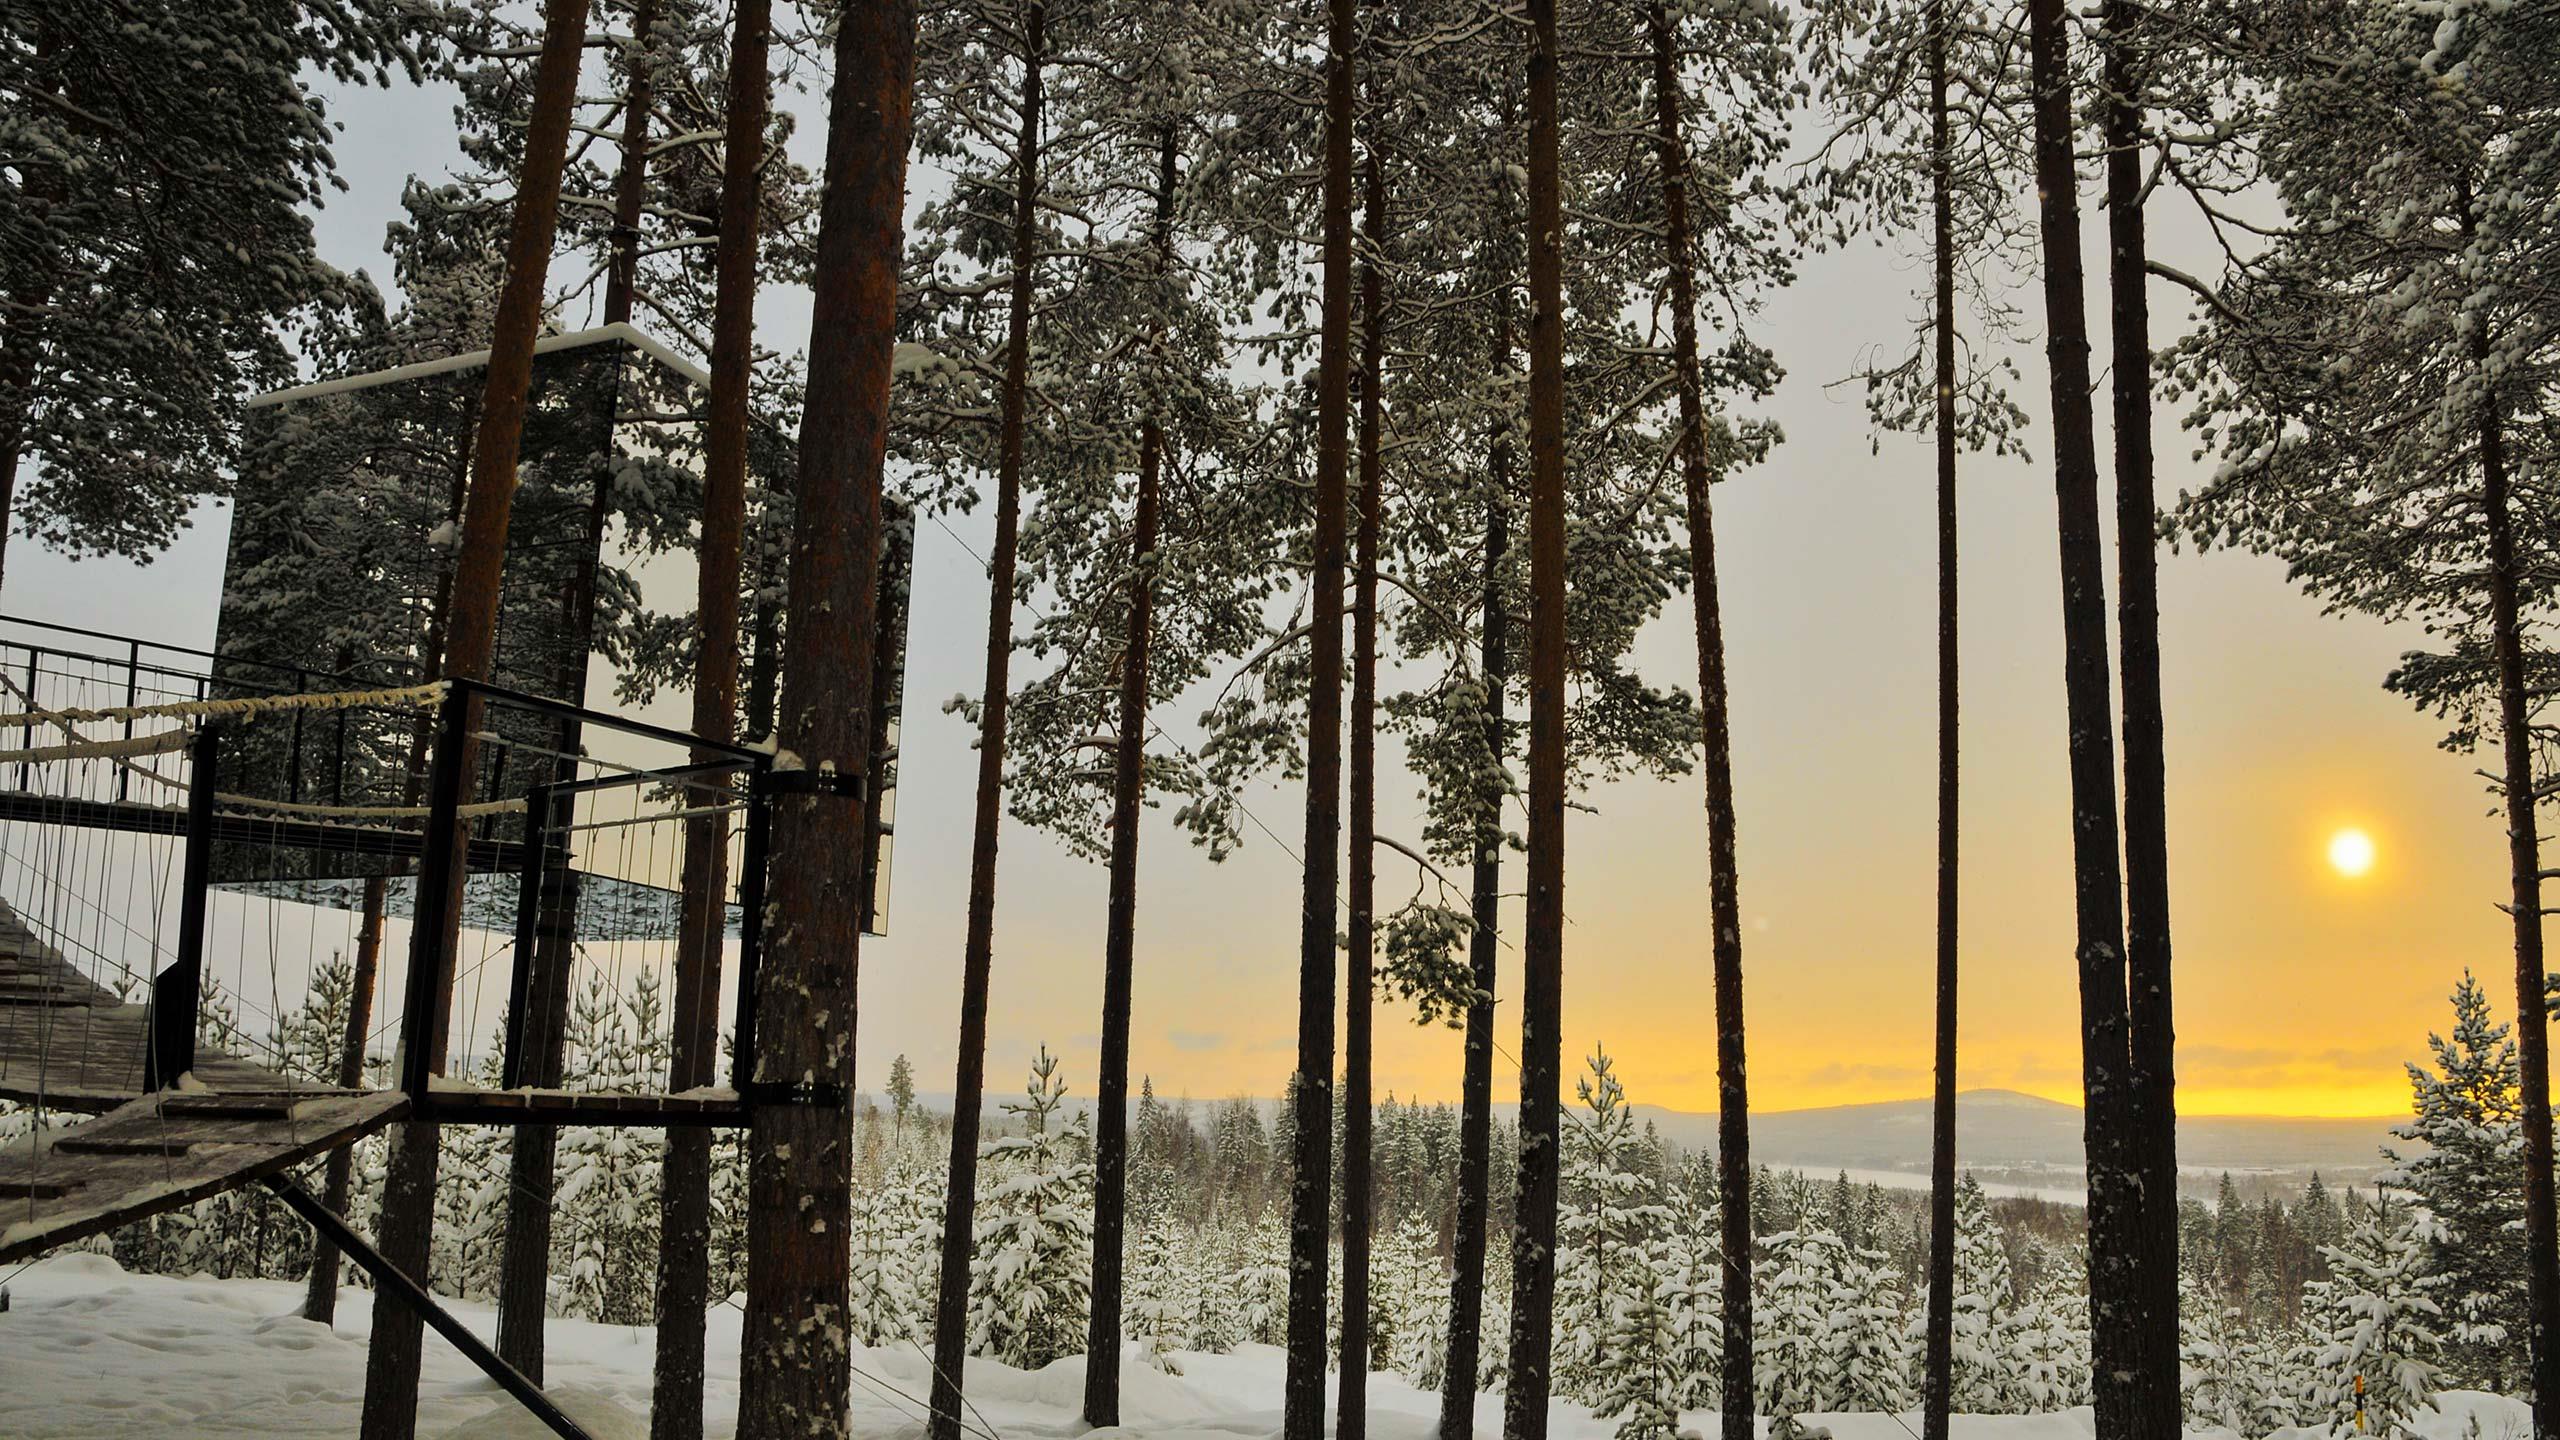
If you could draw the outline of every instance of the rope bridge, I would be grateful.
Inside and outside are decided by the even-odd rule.
[[[669,1126],[743,1124],[745,1084],[664,1094],[646,1061],[563,1085],[561,1061],[574,1003],[604,1005],[656,989],[686,943],[738,946],[735,1055],[752,1057],[754,970],[770,755],[469,682],[224,695],[218,678],[34,647],[22,668],[1,648],[0,774],[0,1098],[35,1107],[34,1129],[0,1151],[0,1265],[268,1178],[407,1116],[459,1122]],[[347,1045],[377,1059],[344,1072],[286,1044],[288,977],[309,979],[344,956],[322,916],[362,911],[367,938]],[[731,867],[737,899],[707,935],[681,933],[680,872],[686,826],[735,820],[743,850]],[[382,917],[404,907],[413,917],[405,983],[383,982],[384,1015],[369,1024]],[[678,1020],[666,1004],[653,1036],[614,1016],[616,1043],[661,1056]],[[447,1067],[422,1037],[440,1019],[459,1050]],[[54,1113],[98,1117],[59,1129]]]
[[[844,1103],[753,1079],[754,1004],[769,797],[778,791],[772,755],[476,682],[312,687],[313,673],[210,655],[193,668],[145,662],[141,643],[74,631],[124,646],[122,657],[0,639],[0,1096],[35,1109],[33,1128],[0,1146],[0,1266],[261,1182],[565,1437],[578,1427],[292,1177],[295,1168],[405,1118],[467,1123],[634,1126],[744,1124],[743,1097]],[[665,1092],[676,1026],[719,1027],[721,969],[734,941],[733,1085]],[[684,858],[702,834],[733,840],[729,887],[705,917],[684,905]],[[337,1010],[287,1012],[288,977],[318,996],[325,970]],[[404,977],[393,982],[383,920],[409,918]],[[660,997],[667,976],[696,976],[692,1016]],[[563,1081],[571,1044],[601,1045],[572,1082]],[[325,935],[331,914],[362,917],[341,942]]]

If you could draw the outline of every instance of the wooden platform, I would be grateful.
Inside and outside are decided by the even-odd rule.
[[[188,1088],[147,1096],[67,1129],[31,1135],[0,1152],[0,1266],[234,1189],[368,1135],[406,1114],[408,1097],[396,1092],[368,1092],[231,1094]]]
[[[146,1010],[142,1004],[122,1002],[39,938],[13,910],[0,903],[0,1098],[57,1110],[96,1114],[130,1103],[142,1094]],[[289,1089],[312,1090],[236,1057],[200,1048],[194,1073],[205,1087],[224,1093]]]
[[[141,1093],[146,1007],[123,1002],[48,945],[6,903],[0,903],[0,1098],[98,1116],[65,1129],[37,1130],[0,1150],[0,1265],[245,1185],[370,1133],[406,1114],[409,1099],[397,1092],[356,1092],[298,1081],[233,1056],[202,1049],[180,1085],[148,1096]]]
[[[420,1118],[443,1123],[518,1125],[524,1124],[658,1128],[745,1126],[750,1112],[735,1091],[713,1088],[672,1093],[624,1092],[531,1088],[504,1090],[477,1087],[439,1079]]]

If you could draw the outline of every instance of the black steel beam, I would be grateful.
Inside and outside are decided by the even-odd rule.
[[[701,1128],[740,1128],[750,1123],[744,1102],[705,1103],[665,1109],[610,1104],[531,1107],[522,1103],[477,1101],[438,1090],[425,1104],[413,1104],[411,1118],[441,1124],[584,1126],[648,1129]]]
[[[592,1440],[591,1436],[544,1395],[540,1388],[495,1353],[435,1299],[423,1286],[394,1266],[338,1216],[282,1172],[265,1177],[266,1185],[317,1231],[374,1278],[379,1288],[400,1297],[428,1324],[564,1440]]]

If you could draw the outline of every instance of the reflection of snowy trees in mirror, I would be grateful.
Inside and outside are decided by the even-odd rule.
[[[588,873],[581,879],[575,912],[576,938],[583,944],[619,942],[671,942],[677,939],[681,892],[670,888]],[[521,885],[518,876],[483,873],[466,877],[461,927],[501,935],[513,934]],[[219,887],[229,891],[345,911],[360,910],[364,882],[360,879],[314,878],[235,883]],[[386,881],[385,917],[406,921],[414,915],[415,877],[399,876]],[[725,937],[738,938],[740,911],[733,903],[726,908]]]
[[[2368,1432],[2404,1435],[2440,1388],[2515,1389],[2524,1374],[2508,1269],[2481,1294],[2460,1235],[2511,1227],[2515,1064],[2504,1034],[2467,981],[2430,1067],[2412,1066],[2417,1112],[2399,1134],[2428,1145],[2370,1196],[2325,1188],[2246,1199],[2227,1178],[2216,1201],[2185,1201],[2182,1240],[2183,1385],[2189,1419],[2256,1436],[2288,1424],[2356,1425],[2359,1397]],[[1714,1165],[1639,1124],[1606,1053],[1590,1058],[1566,1129],[1555,1369],[1560,1396],[1590,1406],[1629,1439],[1676,1436],[1679,1416],[1717,1405],[1720,1288]],[[1132,1111],[1126,1326],[1141,1355],[1178,1374],[1184,1355],[1285,1338],[1287,1114],[1256,1100],[1164,1101],[1146,1086]],[[1766,1414],[1906,1410],[1918,1405],[1924,1195],[1762,1168],[1753,1188],[1758,1407]],[[971,1293],[971,1350],[1028,1369],[1082,1348],[1093,1206],[1089,1114],[1046,1049],[986,1139]],[[2047,1200],[1989,1197],[1968,1175],[1957,1192],[1954,1408],[1961,1413],[2045,1413],[2088,1403],[2088,1311],[2078,1209]],[[1372,1332],[1376,1364],[1427,1390],[1439,1384],[1446,1343],[1456,1110],[1389,1099],[1378,1108]],[[946,1122],[911,1093],[897,1106],[864,1105],[857,1126],[852,1237],[854,1339],[869,1346],[925,1343],[936,1284]],[[643,1129],[563,1130],[552,1273],[555,1312],[627,1325],[650,1323],[661,1134]],[[309,1234],[261,1192],[243,1190],[94,1242],[132,1270],[293,1278],[308,1266]],[[438,1291],[481,1300],[495,1294],[509,1131],[451,1126],[432,1277]],[[665,993],[644,971],[625,992],[593,980],[572,1001],[567,1075],[578,1086],[648,1089],[664,1082]],[[344,963],[328,966],[263,1046],[315,1072],[333,1063],[349,994]],[[734,1295],[744,1282],[744,1152],[725,1131],[714,1142],[711,1294]],[[1500,1387],[1508,1268],[1498,1236],[1488,1270],[1481,1387]],[[379,1139],[358,1147],[355,1220],[369,1228],[382,1175]],[[211,1042],[258,1046],[217,1002],[206,1019]],[[0,1145],[32,1127],[30,1111],[0,1108]],[[1497,1122],[1497,1176],[1515,1137]]]

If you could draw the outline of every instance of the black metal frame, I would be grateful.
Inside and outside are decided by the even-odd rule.
[[[394,1265],[334,1212],[282,1172],[265,1177],[265,1185],[334,1246],[374,1278],[378,1287],[397,1297],[563,1440],[590,1440],[589,1434],[550,1400],[534,1382],[506,1362],[438,1302],[424,1286]]]
[[[839,790],[819,777],[776,773],[770,749],[706,740],[686,732],[484,682],[453,680],[438,703],[427,767],[422,830],[216,813],[217,779],[226,731],[219,722],[205,721],[191,741],[188,805],[182,810],[126,800],[121,774],[116,801],[25,794],[0,790],[0,819],[184,838],[177,955],[151,979],[143,1089],[165,1089],[193,1067],[214,852],[225,843],[274,844],[416,862],[417,885],[407,988],[394,1073],[417,1119],[472,1123],[676,1126],[745,1124],[745,1097],[842,1104],[842,1099],[752,1082],[772,796],[783,789]],[[466,872],[518,874],[521,894],[504,1065],[508,1090],[523,1084],[521,1052],[544,873],[566,868],[565,847],[543,837],[566,822],[543,817],[583,792],[742,773],[742,854],[737,881],[741,918],[731,1079],[740,1101],[651,1104],[648,1097],[600,1096],[591,1104],[563,1092],[545,1092],[538,1106],[519,1096],[437,1090],[434,1055],[442,1048],[446,991],[459,931],[457,854]],[[461,816],[479,766],[463,766],[490,704],[559,721],[568,735],[590,726],[719,758],[662,768],[556,781],[529,787],[524,839],[501,839],[486,816],[475,824]],[[1,615],[0,626],[24,626],[118,644],[121,657],[0,637],[0,649],[24,648],[31,677],[48,656],[125,673],[125,700],[135,705],[144,675],[167,678],[202,700],[220,687],[275,694],[302,693],[315,679],[361,685],[355,676]],[[274,673],[274,685],[164,665],[142,658],[146,648]],[[301,800],[303,715],[295,714],[289,751],[290,803]],[[341,779],[346,731],[342,711],[337,728]],[[487,745],[504,773],[505,741]]]
[[[461,924],[452,903],[460,882],[453,863],[463,823],[458,813],[470,780],[462,760],[485,723],[480,712],[490,703],[716,755],[716,760],[529,786],[525,838],[513,844],[519,901],[501,1082],[510,1091],[524,1084],[523,1052],[532,1005],[533,967],[544,874],[566,867],[563,848],[541,837],[566,823],[556,815],[579,793],[744,772],[745,819],[739,880],[741,914],[733,1073],[743,1097],[753,1057],[773,755],[769,751],[700,737],[479,681],[450,680],[439,709],[429,774],[428,806],[401,1034],[398,1084],[410,1096],[413,1118],[438,1122],[668,1126],[745,1124],[744,1105],[637,1106],[607,1096],[588,1106],[564,1095],[538,1106],[436,1089],[442,1013]]]
[[[211,722],[201,725],[190,745],[191,767],[176,959],[153,976],[146,1016],[143,1091],[153,1092],[170,1086],[194,1068],[204,943],[207,924],[207,882],[213,843],[213,817],[222,727]]]
[[[25,651],[25,684],[32,709],[42,661],[47,658],[125,671],[124,705],[140,704],[140,679],[147,674],[200,701],[215,698],[218,690],[274,695],[309,693],[317,682],[349,689],[418,683],[419,673],[407,662],[388,662],[379,676],[286,663],[220,651],[156,642],[60,623],[0,614],[0,625],[114,643],[124,648],[121,656],[0,634],[0,652]],[[0,820],[38,820],[148,833],[175,833],[174,824],[155,826],[148,817],[117,814],[130,800],[129,773],[118,773],[114,802],[70,802],[80,813],[68,819],[36,809],[64,802],[30,802],[25,796],[0,793]],[[306,714],[294,712],[284,759],[288,804],[303,801]],[[312,836],[265,829],[224,838],[268,840],[304,848],[375,854],[415,854],[346,844],[314,843]],[[336,712],[328,757],[333,778],[331,803],[342,802],[347,765],[347,713]],[[146,649],[207,663],[207,668],[187,668],[143,659]],[[18,767],[18,790],[27,790],[32,764],[23,760]],[[21,748],[34,747],[32,719],[21,727]],[[273,679],[252,679],[239,673],[243,668],[264,672]],[[122,723],[123,738],[132,739],[135,725],[129,716]]]

